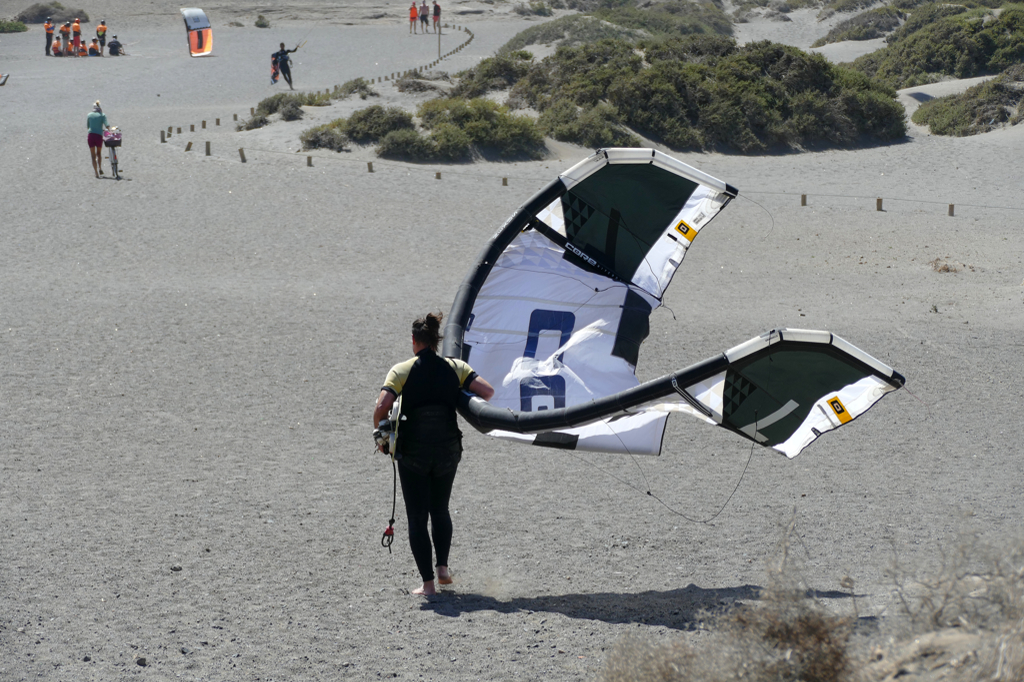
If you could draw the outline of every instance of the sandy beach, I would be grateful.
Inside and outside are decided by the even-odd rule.
[[[205,7],[215,23],[215,57],[190,60],[177,6],[104,0],[85,8],[129,46],[125,59],[45,58],[41,28],[0,36],[0,72],[12,74],[0,93],[0,241],[0,680],[572,680],[595,678],[607,652],[626,633],[658,640],[705,640],[700,611],[755,598],[784,527],[794,515],[802,575],[840,613],[854,608],[838,589],[844,575],[855,579],[858,613],[883,630],[897,615],[887,571],[894,561],[927,568],[967,525],[995,541],[1017,536],[1024,522],[1019,404],[1023,397],[1024,125],[969,138],[940,138],[914,126],[905,142],[880,147],[758,156],[686,153],[673,155],[740,188],[740,196],[696,241],[652,323],[637,372],[642,381],[684,367],[775,327],[829,329],[902,372],[909,382],[855,423],[822,438],[793,462],[691,419],[673,417],[662,457],[634,459],[529,448],[487,438],[464,425],[466,452],[453,495],[455,586],[430,600],[406,593],[417,580],[400,503],[393,553],[379,546],[391,509],[392,469],[369,438],[372,405],[388,367],[409,356],[408,324],[428,310],[447,311],[472,259],[517,205],[591,151],[555,142],[540,162],[433,165],[378,161],[371,150],[298,152],[300,131],[370,103],[349,99],[295,121],[239,134],[233,120],[282,87],[269,85],[269,53],[305,40],[293,66],[296,88],[313,90],[420,66],[437,57],[437,36],[409,36],[403,4],[287,2],[268,15],[272,29],[252,28],[258,8]],[[530,24],[505,5],[454,3],[446,20],[472,30],[474,42],[437,68],[453,73],[478,62]],[[122,182],[92,177],[84,119],[95,99],[124,134]],[[784,39],[786,23],[738,25],[740,39]],[[968,85],[943,83],[901,93],[906,105]],[[383,82],[379,102],[412,105],[427,95],[405,95]],[[794,20],[798,47],[827,33]],[[843,62],[863,47],[840,45],[825,56]],[[0,16],[13,16],[25,6],[0,0]],[[454,46],[468,35],[453,30],[441,38]]]

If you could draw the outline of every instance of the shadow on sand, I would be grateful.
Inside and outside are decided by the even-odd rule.
[[[691,584],[684,588],[665,591],[649,591],[637,593],[604,593],[552,595],[504,600],[479,594],[445,593],[432,597],[421,606],[421,610],[429,610],[443,616],[456,617],[462,614],[488,610],[506,614],[520,612],[545,612],[562,614],[572,618],[598,620],[609,623],[641,623],[683,630],[695,629],[702,613],[730,607],[739,600],[757,600],[763,588],[753,585],[708,589]]]

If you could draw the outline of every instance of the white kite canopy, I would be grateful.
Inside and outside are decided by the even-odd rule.
[[[739,193],[732,186],[653,149],[611,149],[600,151],[562,174],[515,212],[485,248],[458,292],[446,325],[443,355],[464,359],[496,388],[490,404],[466,394],[459,410],[474,426],[490,435],[559,448],[639,454],[660,454],[667,416],[672,412],[687,412],[793,457],[822,433],[850,421],[904,382],[901,375],[829,332],[774,330],[709,360],[641,385],[635,375],[640,347],[649,332],[649,321],[697,234]]]

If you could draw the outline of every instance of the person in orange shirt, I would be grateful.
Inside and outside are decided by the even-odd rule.
[[[416,26],[418,22],[418,13],[417,6],[415,0],[413,0],[412,4],[410,8],[410,32],[416,34]]]
[[[97,38],[94,38],[88,48],[88,56],[102,57],[102,49]]]
[[[105,20],[101,20],[99,24],[96,28],[96,36],[99,42],[101,57],[104,49],[106,45],[106,33],[108,29],[105,23]]]
[[[54,41],[52,45],[52,55],[56,57],[62,57],[64,54],[62,50],[62,45],[60,39]]]
[[[52,18],[48,16],[44,24],[44,28],[46,36],[46,50],[45,55],[50,56],[51,54],[51,48],[55,26],[52,22]]]
[[[73,43],[76,54],[80,51],[81,43],[81,30],[80,19],[76,18],[71,27],[73,38]]]
[[[88,56],[88,48],[84,42],[79,42],[79,48],[78,46],[77,56],[84,57]]]
[[[61,35],[62,45],[62,49],[63,53],[67,53],[70,42],[70,38],[71,26],[70,22],[65,22],[59,30]]]

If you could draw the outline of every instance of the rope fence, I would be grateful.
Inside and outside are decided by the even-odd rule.
[[[875,210],[885,212],[883,207],[886,202],[942,206],[947,206],[947,215],[951,217],[955,216],[955,207],[1024,212],[1024,207],[1003,206],[972,203],[964,203],[956,204],[932,200],[911,199],[900,197],[884,197],[827,193],[818,193],[814,194],[772,191],[752,189],[740,191],[740,195],[760,195],[799,198],[800,206],[807,207],[809,198],[827,198],[875,201]],[[379,161],[368,161],[338,157],[306,155],[306,167],[314,167],[314,160],[341,163],[366,164],[368,173],[374,173],[381,169],[399,169],[407,173],[433,174],[435,180],[442,180],[442,171],[432,168],[399,162]],[[445,167],[443,171],[444,176],[500,179],[503,186],[508,186],[510,180],[538,188],[548,181],[533,177],[489,174],[474,170],[470,172]],[[296,157],[299,153],[250,147],[238,149],[241,164],[247,162],[245,151]],[[206,141],[206,156],[211,156],[211,143]],[[161,130],[161,141],[165,142],[165,133]],[[191,149],[192,141],[185,148],[186,153]]]

